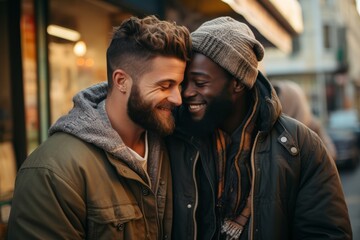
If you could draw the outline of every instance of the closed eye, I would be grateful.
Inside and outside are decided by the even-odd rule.
[[[195,82],[195,85],[198,87],[204,87],[206,84],[206,82]]]
[[[172,83],[168,81],[167,82],[163,82],[160,84],[159,85],[162,90],[166,90],[171,88],[173,84],[174,83]]]

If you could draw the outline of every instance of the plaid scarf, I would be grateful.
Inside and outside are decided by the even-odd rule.
[[[250,162],[252,146],[254,141],[255,134],[256,120],[258,112],[258,91],[254,87],[254,103],[248,118],[245,120],[241,130],[241,136],[239,146],[231,146],[236,148],[236,153],[233,159],[228,158],[230,137],[225,133],[219,129],[215,132],[215,136],[217,155],[217,159],[216,163],[217,171],[218,188],[217,193],[217,206],[219,211],[221,224],[222,224],[221,231],[223,233],[229,238],[234,239],[238,239],[250,216],[251,212],[251,173]]]

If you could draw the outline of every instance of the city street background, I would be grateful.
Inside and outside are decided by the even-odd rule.
[[[334,144],[336,151],[335,161],[339,166],[339,170],[349,210],[355,240],[360,240],[360,94],[360,0],[166,0],[46,0],[42,1],[24,0],[1,0],[0,5],[0,118],[0,203],[4,212],[0,212],[0,239],[2,230],[6,224],[6,214],[14,185],[16,172],[28,155],[48,137],[48,129],[58,118],[69,111],[73,106],[72,97],[79,91],[91,85],[107,80],[105,54],[113,28],[131,15],[140,16],[153,14],[162,19],[172,21],[188,27],[191,32],[208,20],[221,16],[230,16],[249,25],[255,36],[265,48],[265,56],[258,67],[272,83],[289,81],[295,83],[301,88],[309,109]],[[346,164],[352,166],[347,169],[340,166]]]

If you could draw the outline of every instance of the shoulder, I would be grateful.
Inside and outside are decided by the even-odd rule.
[[[316,133],[307,126],[301,122],[295,119],[284,114],[281,114],[276,124],[278,129],[279,128],[283,130],[281,131],[285,131],[287,132],[292,136],[299,141],[303,141],[306,139],[311,139],[315,141],[318,141],[319,139]]]
[[[101,150],[92,144],[86,142],[70,134],[64,133],[56,133],[50,137],[29,155],[28,160],[27,158],[22,167],[31,167],[51,165],[58,164],[65,164],[69,161],[73,161],[85,159],[94,154],[95,153],[100,154]]]
[[[299,121],[286,115],[282,114],[281,115],[275,124],[272,131],[277,142],[287,148],[291,155],[295,155],[299,154],[302,159],[313,156],[317,156],[322,155],[326,153],[325,147],[319,137],[315,132],[305,125]],[[291,149],[294,150],[293,146],[298,151],[292,152]],[[286,138],[286,142],[282,142],[285,140]]]
[[[291,155],[297,155],[301,160],[302,164],[307,165],[321,165],[330,161],[332,162],[330,157],[327,153],[326,148],[324,144],[320,138],[315,132],[305,125],[297,120],[292,118],[282,114],[274,126],[277,130],[278,137],[277,141],[281,144],[285,145],[282,141],[281,137],[285,135],[289,139],[288,143],[289,143],[297,149],[296,154]],[[291,145],[288,150],[291,154]]]
[[[91,175],[92,172],[96,172],[99,168],[99,165],[103,165],[107,158],[105,153],[101,149],[74,136],[66,133],[56,133],[50,137],[29,155],[20,168],[19,173],[26,172],[37,172],[38,174],[56,176],[69,181],[79,178],[84,174]]]

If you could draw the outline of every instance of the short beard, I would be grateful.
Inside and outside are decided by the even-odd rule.
[[[190,134],[195,136],[204,137],[209,135],[213,133],[215,129],[219,128],[225,120],[231,113],[233,109],[233,105],[231,99],[214,99],[214,101],[207,107],[206,112],[204,116],[201,120],[195,121],[191,118],[191,115],[188,110],[183,107],[181,114],[180,120],[179,124],[180,128],[184,130]]]
[[[142,127],[147,130],[152,130],[158,133],[163,136],[171,134],[174,130],[175,126],[175,122],[173,116],[168,117],[170,118],[165,119],[158,115],[152,107],[151,103],[143,100],[140,94],[139,88],[137,85],[133,85],[128,102],[128,109],[127,111],[129,116],[134,122]],[[172,104],[165,100],[157,105],[163,105],[168,107]]]

